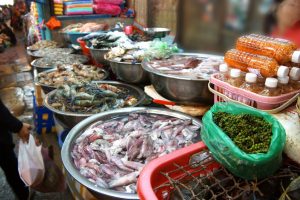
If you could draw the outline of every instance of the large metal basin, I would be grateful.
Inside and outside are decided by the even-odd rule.
[[[76,51],[72,48],[67,48],[55,47],[57,48],[53,48],[47,49],[48,48],[40,49],[41,51],[46,50],[51,51],[55,51],[55,52],[59,50],[62,51],[62,49],[64,53],[61,53],[67,55],[72,54]],[[43,56],[43,54],[36,54],[38,53],[42,53],[38,51],[40,50],[35,51],[27,50],[27,54],[29,54],[29,55],[34,57],[37,58],[47,57],[48,56],[53,54],[45,54],[45,52]]]
[[[60,125],[64,127],[66,129],[70,129],[72,128],[80,122],[88,117],[95,114],[84,114],[68,112],[64,112],[53,108],[49,103],[49,99],[55,94],[56,90],[54,90],[49,93],[46,96],[44,100],[44,105],[53,112],[54,116],[58,120]],[[138,98],[138,102],[131,107],[134,107],[139,105],[144,101],[145,97],[145,96],[144,92],[140,89],[134,86],[114,81],[95,81],[96,83],[103,84],[110,84],[118,87],[122,87],[127,89],[131,92],[129,93],[133,95]]]
[[[56,68],[56,66],[49,66],[41,67],[36,65],[37,60],[42,58],[37,58],[39,59],[36,59],[31,62],[31,66],[35,69],[36,69],[37,73],[39,73],[49,70]]]
[[[29,63],[33,68],[32,62],[37,59],[42,57],[36,56],[32,53],[35,52],[27,49],[26,51],[27,53],[27,58]]]
[[[151,82],[157,92],[162,96],[168,99],[177,103],[186,105],[209,104],[213,104],[213,94],[209,91],[208,86],[208,80],[202,79],[195,79],[186,77],[182,77],[178,75],[165,74],[154,69],[148,66],[146,62],[142,62],[142,66],[144,70],[149,72],[150,76]],[[185,53],[183,54],[178,54],[176,55],[196,56],[202,58],[212,57],[217,57],[221,58],[222,57],[205,54],[193,54]]]
[[[106,50],[100,49],[94,49],[87,46],[85,47],[88,49],[89,49],[91,56],[93,59],[94,60],[95,60],[97,64],[108,64],[108,62],[104,59],[104,55],[107,53],[108,53],[109,50],[107,48]]]
[[[171,30],[167,28],[161,28],[157,27],[155,28],[144,28],[143,30],[145,34],[154,38],[161,38],[165,37],[170,34]]]
[[[127,62],[120,62],[109,60],[112,71],[117,77],[118,79],[128,83],[135,84],[146,84],[150,83],[150,80],[149,73],[143,69],[141,63],[135,63],[135,64]]]
[[[27,46],[26,50],[28,63],[32,66],[31,63],[35,60],[39,58],[41,58],[44,56],[39,56],[34,54],[35,51],[38,51],[36,50],[30,50]],[[63,47],[62,45],[59,45],[58,48]]]
[[[44,94],[47,94],[52,91],[56,89],[58,87],[56,86],[51,86],[44,84],[40,83],[39,80],[39,73],[37,77],[35,77],[35,83],[36,83],[41,86],[42,90],[43,90]],[[95,81],[99,81],[107,79],[109,75],[109,72],[103,69],[99,69],[104,75],[102,79],[98,80],[93,80]],[[45,73],[49,73],[53,72],[57,70],[56,68],[51,68],[53,69],[50,69],[42,72]]]
[[[42,59],[46,59],[46,57],[42,57],[44,58],[39,58],[34,60],[33,62],[32,60],[31,66],[35,68],[38,73],[46,71],[52,69],[56,68],[56,65],[43,66],[39,66],[35,63],[39,60]],[[82,61],[79,63],[84,64],[85,64],[89,62],[89,60],[86,56],[77,54],[73,54],[71,55],[76,56],[82,58]],[[72,63],[67,63],[70,64],[74,64]],[[66,56],[68,56],[67,54]]]
[[[167,109],[155,108],[150,108],[141,107],[137,108],[127,108],[119,109],[98,114],[92,116],[84,120],[75,126],[69,133],[64,142],[61,153],[63,163],[66,170],[74,179],[87,188],[95,195],[98,199],[109,200],[139,199],[137,194],[130,194],[116,191],[95,186],[95,185],[79,173],[74,164],[72,157],[70,155],[75,143],[75,140],[81,135],[84,130],[92,124],[98,121],[103,121],[118,117],[126,116],[131,113],[149,113],[154,114],[165,115],[174,117],[182,119],[192,119],[193,124],[201,126],[201,122],[198,120],[185,114],[173,111]]]

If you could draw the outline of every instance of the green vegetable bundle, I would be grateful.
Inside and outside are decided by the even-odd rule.
[[[202,139],[212,153],[215,159],[230,171],[237,176],[249,180],[264,178],[271,175],[280,167],[282,160],[282,153],[285,143],[285,130],[277,120],[267,113],[253,108],[228,102],[229,103],[217,103],[207,112],[203,118],[203,126],[201,132]],[[263,124],[262,130],[267,132],[267,124],[271,124],[272,135],[267,149],[254,147],[250,144],[248,147],[252,148],[253,153],[247,153],[247,148],[243,150],[237,146],[230,137],[234,138],[234,135],[240,133],[242,129],[238,124],[228,124],[224,120],[224,118],[229,117],[223,114],[216,117],[214,123],[214,114],[222,112],[229,113],[235,115],[242,114],[247,116],[245,117],[254,116],[250,120],[261,118],[268,123]],[[227,135],[216,123],[220,123],[221,123],[220,127],[225,125],[227,132],[232,132]],[[249,129],[253,131],[255,126],[248,126]],[[261,138],[267,137],[264,139],[268,140],[268,133]],[[261,150],[265,153],[257,153],[257,149]],[[227,118],[227,121],[232,119]],[[259,122],[254,123],[260,123],[263,121]]]

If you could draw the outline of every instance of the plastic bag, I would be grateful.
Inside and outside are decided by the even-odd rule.
[[[298,115],[295,107],[291,107],[293,108],[288,109],[283,112],[277,114],[273,114],[274,118],[275,116],[285,129],[286,133],[286,144],[284,149],[284,153],[291,159],[299,164],[300,164],[300,118]]]
[[[272,174],[280,167],[282,160],[282,153],[286,139],[285,130],[277,120],[269,114],[265,112],[256,109],[233,103],[216,103],[205,115],[203,118],[203,127],[201,133],[202,139],[212,153],[215,159],[224,166],[231,172],[237,176],[248,180],[264,178]],[[235,114],[249,114],[262,117],[267,121],[272,124],[272,137],[268,152],[266,153],[252,154],[248,154],[238,148],[228,136],[213,122],[213,113],[217,112],[220,111]]]
[[[94,4],[101,4],[105,3],[106,4],[110,4],[119,5],[123,3],[123,0],[94,0]]]
[[[100,4],[94,4],[93,7],[95,13],[98,14],[104,14],[111,15],[115,16],[120,14],[121,13],[121,9],[120,6],[111,4],[107,4],[104,3]]]
[[[179,50],[176,44],[168,44],[167,42],[157,41],[153,41],[150,47],[151,48],[148,48],[145,54],[146,60],[157,59],[162,59],[170,57],[173,53],[178,53],[179,51]]]
[[[37,185],[43,181],[45,170],[43,159],[41,151],[41,145],[39,146],[36,145],[34,138],[32,135],[30,135],[28,143],[24,143],[24,142],[20,140],[19,145],[18,164],[18,168],[19,174],[24,183],[28,186],[32,187]]]
[[[48,148],[42,148],[42,154],[45,167],[45,172],[43,181],[39,184],[33,187],[32,188],[37,191],[44,193],[55,192],[62,192],[66,190],[66,184],[64,176],[62,172],[59,167],[55,164],[53,160],[50,158]]]

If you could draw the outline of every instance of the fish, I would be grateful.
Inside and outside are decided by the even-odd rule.
[[[129,161],[128,161],[126,157],[124,157],[121,159],[124,165],[129,168],[136,170],[141,170],[144,166],[145,165],[139,162]]]
[[[107,160],[106,154],[101,151],[97,151],[99,150],[95,151],[95,159],[101,163],[108,163],[108,158]]]
[[[115,165],[119,168],[126,171],[130,172],[134,171],[130,168],[129,168],[123,164],[123,163],[120,158],[114,157],[111,158],[112,163],[113,161]]]
[[[109,186],[102,178],[98,177],[96,179],[96,185],[103,188],[108,188]]]
[[[136,182],[137,180],[137,176],[139,175],[139,171],[134,171],[136,172],[133,172],[124,176],[119,178],[120,179],[113,180],[108,184],[110,189],[111,188],[118,187],[128,185]]]
[[[128,145],[127,150],[127,154],[126,154],[129,160],[133,160],[134,159],[138,156],[140,151],[140,147],[141,147],[143,143],[143,139],[141,138],[140,138],[136,140],[132,140],[132,142]]]
[[[140,149],[140,153],[137,158],[139,159],[144,158],[146,158],[152,154],[153,148],[153,144],[152,146],[153,141],[151,140],[150,136],[146,136],[143,140],[143,143]]]
[[[192,56],[176,55],[174,56],[170,56],[169,58],[165,59],[156,59],[152,60],[149,62],[147,62],[147,66],[156,71],[158,71],[161,73],[167,74],[171,74],[182,77],[187,77],[197,79],[205,79],[205,80],[209,79],[212,74],[218,72],[217,68],[220,64],[224,63],[224,59],[220,57],[220,58],[215,57],[215,58],[210,57],[204,58]]]

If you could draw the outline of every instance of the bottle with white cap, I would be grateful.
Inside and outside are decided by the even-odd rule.
[[[246,35],[241,37],[237,39],[236,48],[237,49],[241,51],[242,51],[259,55],[267,56],[268,57],[273,58],[280,64],[289,62],[300,63],[300,51],[298,50],[297,49],[297,45],[290,41],[282,39],[277,38],[273,38],[261,35],[253,34],[249,34],[251,35]]]
[[[281,93],[279,89],[278,88],[278,79],[274,78],[266,78],[265,85],[264,89],[260,92],[260,95],[267,96],[277,96],[281,95]]]
[[[286,94],[294,91],[293,87],[291,87],[293,86],[289,84],[289,76],[285,76],[287,77],[279,77],[278,80],[278,87],[281,92],[281,94]]]
[[[230,76],[227,82],[233,86],[238,87],[240,87],[242,85],[244,81],[242,76],[241,71],[240,69],[231,69],[230,72]]]
[[[252,73],[247,73],[245,78],[245,82],[241,85],[241,88],[252,92],[259,93],[261,92],[263,88],[257,84],[257,78],[258,78],[256,74]]]
[[[223,81],[226,82],[227,82],[227,81],[229,77],[229,69],[227,64],[224,63],[220,65],[219,68],[219,74],[218,79]]]
[[[294,67],[291,70],[289,76],[290,74],[290,83],[294,89],[295,90],[300,90],[300,68]]]
[[[242,70],[242,71],[247,72],[255,73],[258,75],[265,77],[271,77],[278,76],[278,71],[283,71],[279,73],[287,75],[289,73],[289,69],[285,66],[279,65],[277,61],[275,59],[268,57],[237,50],[236,49],[232,49],[228,51],[227,51],[224,57],[224,61],[231,67]]]
[[[277,73],[277,77],[281,77],[280,78],[288,76],[289,72],[289,67],[281,65],[278,69]]]

